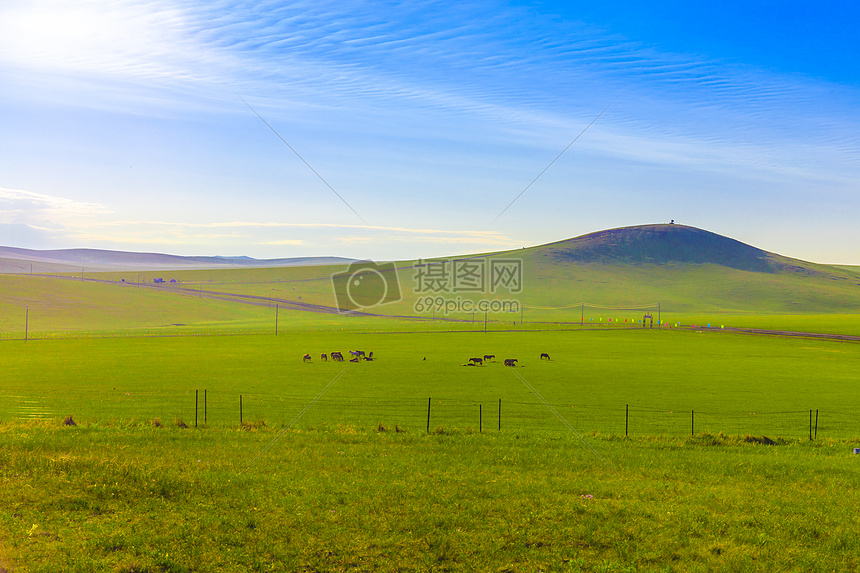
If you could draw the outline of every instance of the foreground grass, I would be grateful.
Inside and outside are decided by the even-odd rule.
[[[148,425],[69,427],[56,421],[0,423],[0,568],[12,571],[394,571],[686,571],[855,570],[860,564],[858,470],[852,442],[798,441],[766,447],[721,435],[702,435],[684,440],[587,436],[592,451],[573,436],[505,433],[480,434],[469,431],[409,432],[345,426],[283,432],[275,428],[186,430]]]

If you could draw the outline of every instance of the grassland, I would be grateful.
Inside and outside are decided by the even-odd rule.
[[[583,243],[517,251],[524,264],[523,312],[475,319],[468,314],[415,317],[414,267],[400,263],[401,301],[373,309],[374,315],[333,314],[332,267],[60,275],[0,276],[0,571],[450,571],[853,571],[860,566],[858,527],[860,400],[856,385],[860,362],[860,342],[745,335],[732,329],[742,327],[860,335],[858,269],[799,265],[748,250],[734,268],[696,260],[679,263],[655,261],[644,247],[624,260],[600,261],[607,246],[594,237]],[[354,364],[320,361],[320,353],[374,350],[375,361]],[[681,328],[632,329],[650,303],[659,301],[662,321]],[[498,360],[480,367],[463,367],[469,357],[495,354]],[[503,358],[519,358],[518,368],[503,367]],[[178,283],[153,285],[156,276]]]
[[[393,432],[344,426],[298,431],[206,429],[198,431],[128,425],[73,428],[32,422],[0,425],[0,480],[0,567],[17,572],[56,571],[540,571],[852,571],[860,564],[857,460],[843,441],[795,442],[772,448],[709,434],[686,439],[588,439],[609,466],[570,436],[519,434]],[[271,445],[250,468],[247,462]]]
[[[658,571],[853,570],[860,561],[856,530],[860,477],[852,451],[858,442],[856,374],[860,365],[860,344],[750,336],[724,331],[606,329],[518,332],[396,332],[392,329],[322,330],[299,329],[268,335],[5,340],[0,345],[4,381],[0,409],[0,567],[13,571],[332,571],[345,570]],[[302,363],[301,353],[352,349],[374,350],[378,360],[359,364]],[[521,368],[460,366],[468,357],[488,353],[521,359]],[[207,390],[207,420],[194,427],[195,390]],[[808,440],[808,410],[820,410],[818,437]],[[771,437],[779,446],[745,442],[746,435]],[[430,433],[426,431],[427,398],[432,398]],[[629,437],[624,437],[626,404],[630,404]],[[243,395],[244,425],[239,425],[238,396]],[[502,400],[501,432],[495,414]],[[79,425],[62,425],[70,413]]]
[[[594,330],[578,331],[484,332],[290,332],[275,336],[81,339],[6,341],[0,361],[5,380],[0,397],[0,420],[32,415],[60,418],[71,413],[79,422],[194,420],[196,394],[198,423],[203,423],[203,390],[206,394],[206,423],[218,426],[239,425],[239,400],[242,395],[243,421],[265,420],[269,425],[288,424],[337,377],[336,381],[301,419],[307,424],[399,425],[414,431],[426,428],[427,399],[432,398],[431,425],[478,429],[479,406],[487,429],[496,426],[500,399],[502,403],[502,425],[507,429],[566,432],[566,427],[540,400],[545,398],[578,430],[623,435],[627,408],[630,428],[634,434],[683,436],[691,432],[691,414],[697,431],[806,437],[809,410],[819,410],[819,432],[826,437],[848,438],[856,435],[860,398],[855,391],[856,373],[860,368],[860,344],[748,336],[720,331]],[[318,354],[352,349],[374,350],[377,360],[358,364],[321,362]],[[471,356],[517,357],[521,366],[513,371],[496,362],[480,367],[462,367]],[[309,365],[300,360],[306,351],[315,357]],[[550,353],[551,362],[538,360],[542,352]]]

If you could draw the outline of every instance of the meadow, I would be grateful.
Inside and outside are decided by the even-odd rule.
[[[860,456],[856,456],[860,403],[855,387],[860,348],[857,343],[750,336],[725,331],[598,329],[568,331],[498,332],[289,331],[267,335],[6,340],[2,344],[3,395],[0,399],[0,566],[8,571],[273,571],[400,570],[601,571],[850,570],[860,564],[860,546],[856,537]],[[374,350],[375,361],[356,364],[319,361],[318,352],[352,349]],[[518,369],[493,363],[480,367],[461,366],[470,356],[519,357]],[[809,409],[819,409],[817,436],[809,440]],[[300,360],[304,351],[315,354],[312,364]],[[243,395],[244,421],[239,421],[239,395]],[[774,446],[749,440],[768,436]]]
[[[522,250],[528,277],[520,311],[486,316],[414,313],[420,294],[408,288],[414,268],[401,266],[402,300],[347,317],[334,313],[331,274],[345,267],[0,276],[0,572],[83,571],[135,572],[192,571],[852,571],[860,566],[858,523],[860,396],[856,390],[860,342],[743,334],[745,328],[860,335],[855,268],[756,273],[710,265],[549,265],[544,250]],[[337,363],[319,358],[334,351],[374,351],[374,361]],[[466,366],[470,357],[496,356],[482,366]],[[646,311],[656,318],[653,330],[638,323]],[[502,366],[505,358],[518,358],[516,368]],[[156,286],[157,277],[178,281]]]
[[[809,410],[817,411],[817,433],[836,439],[857,435],[860,398],[855,391],[856,373],[860,367],[860,347],[857,343],[746,335],[720,330],[596,329],[502,332],[290,331],[268,335],[47,339],[4,342],[0,361],[5,380],[0,395],[0,419],[73,416],[82,422],[161,421],[225,427],[261,420],[271,426],[290,424],[311,400],[318,399],[298,421],[302,424],[396,425],[415,431],[427,428],[427,401],[431,401],[430,426],[480,429],[485,428],[567,432],[567,427],[544,401],[549,402],[566,422],[583,432],[680,436],[698,431],[802,437],[809,434]],[[375,361],[359,363],[320,361],[320,354],[355,349],[375,352]],[[496,360],[479,367],[463,367],[472,356],[496,355]],[[518,368],[502,366],[504,358],[518,358]],[[314,357],[310,364],[300,360],[306,352]],[[546,351],[551,361],[538,359]]]

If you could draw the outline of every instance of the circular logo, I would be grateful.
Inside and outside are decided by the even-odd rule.
[[[381,303],[387,295],[388,285],[384,276],[376,268],[365,268],[357,271],[350,276],[347,285],[347,294],[352,302],[357,306],[362,307],[371,307]]]

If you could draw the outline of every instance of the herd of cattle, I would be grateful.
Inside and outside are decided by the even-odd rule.
[[[486,363],[495,361],[495,355],[487,354],[482,357],[474,357],[469,359],[469,361],[462,366],[481,366]],[[352,357],[349,362],[373,361],[374,360],[372,351],[366,354],[364,351],[348,351]],[[333,351],[328,355],[324,353],[320,355],[320,361],[328,361],[329,355],[333,361],[343,362],[344,358],[341,352],[337,351]],[[519,360],[515,358],[504,359],[504,365],[510,367],[514,367]],[[307,353],[303,357],[303,362],[312,362],[312,356]],[[550,360],[550,356],[546,353],[541,353],[540,360]]]

